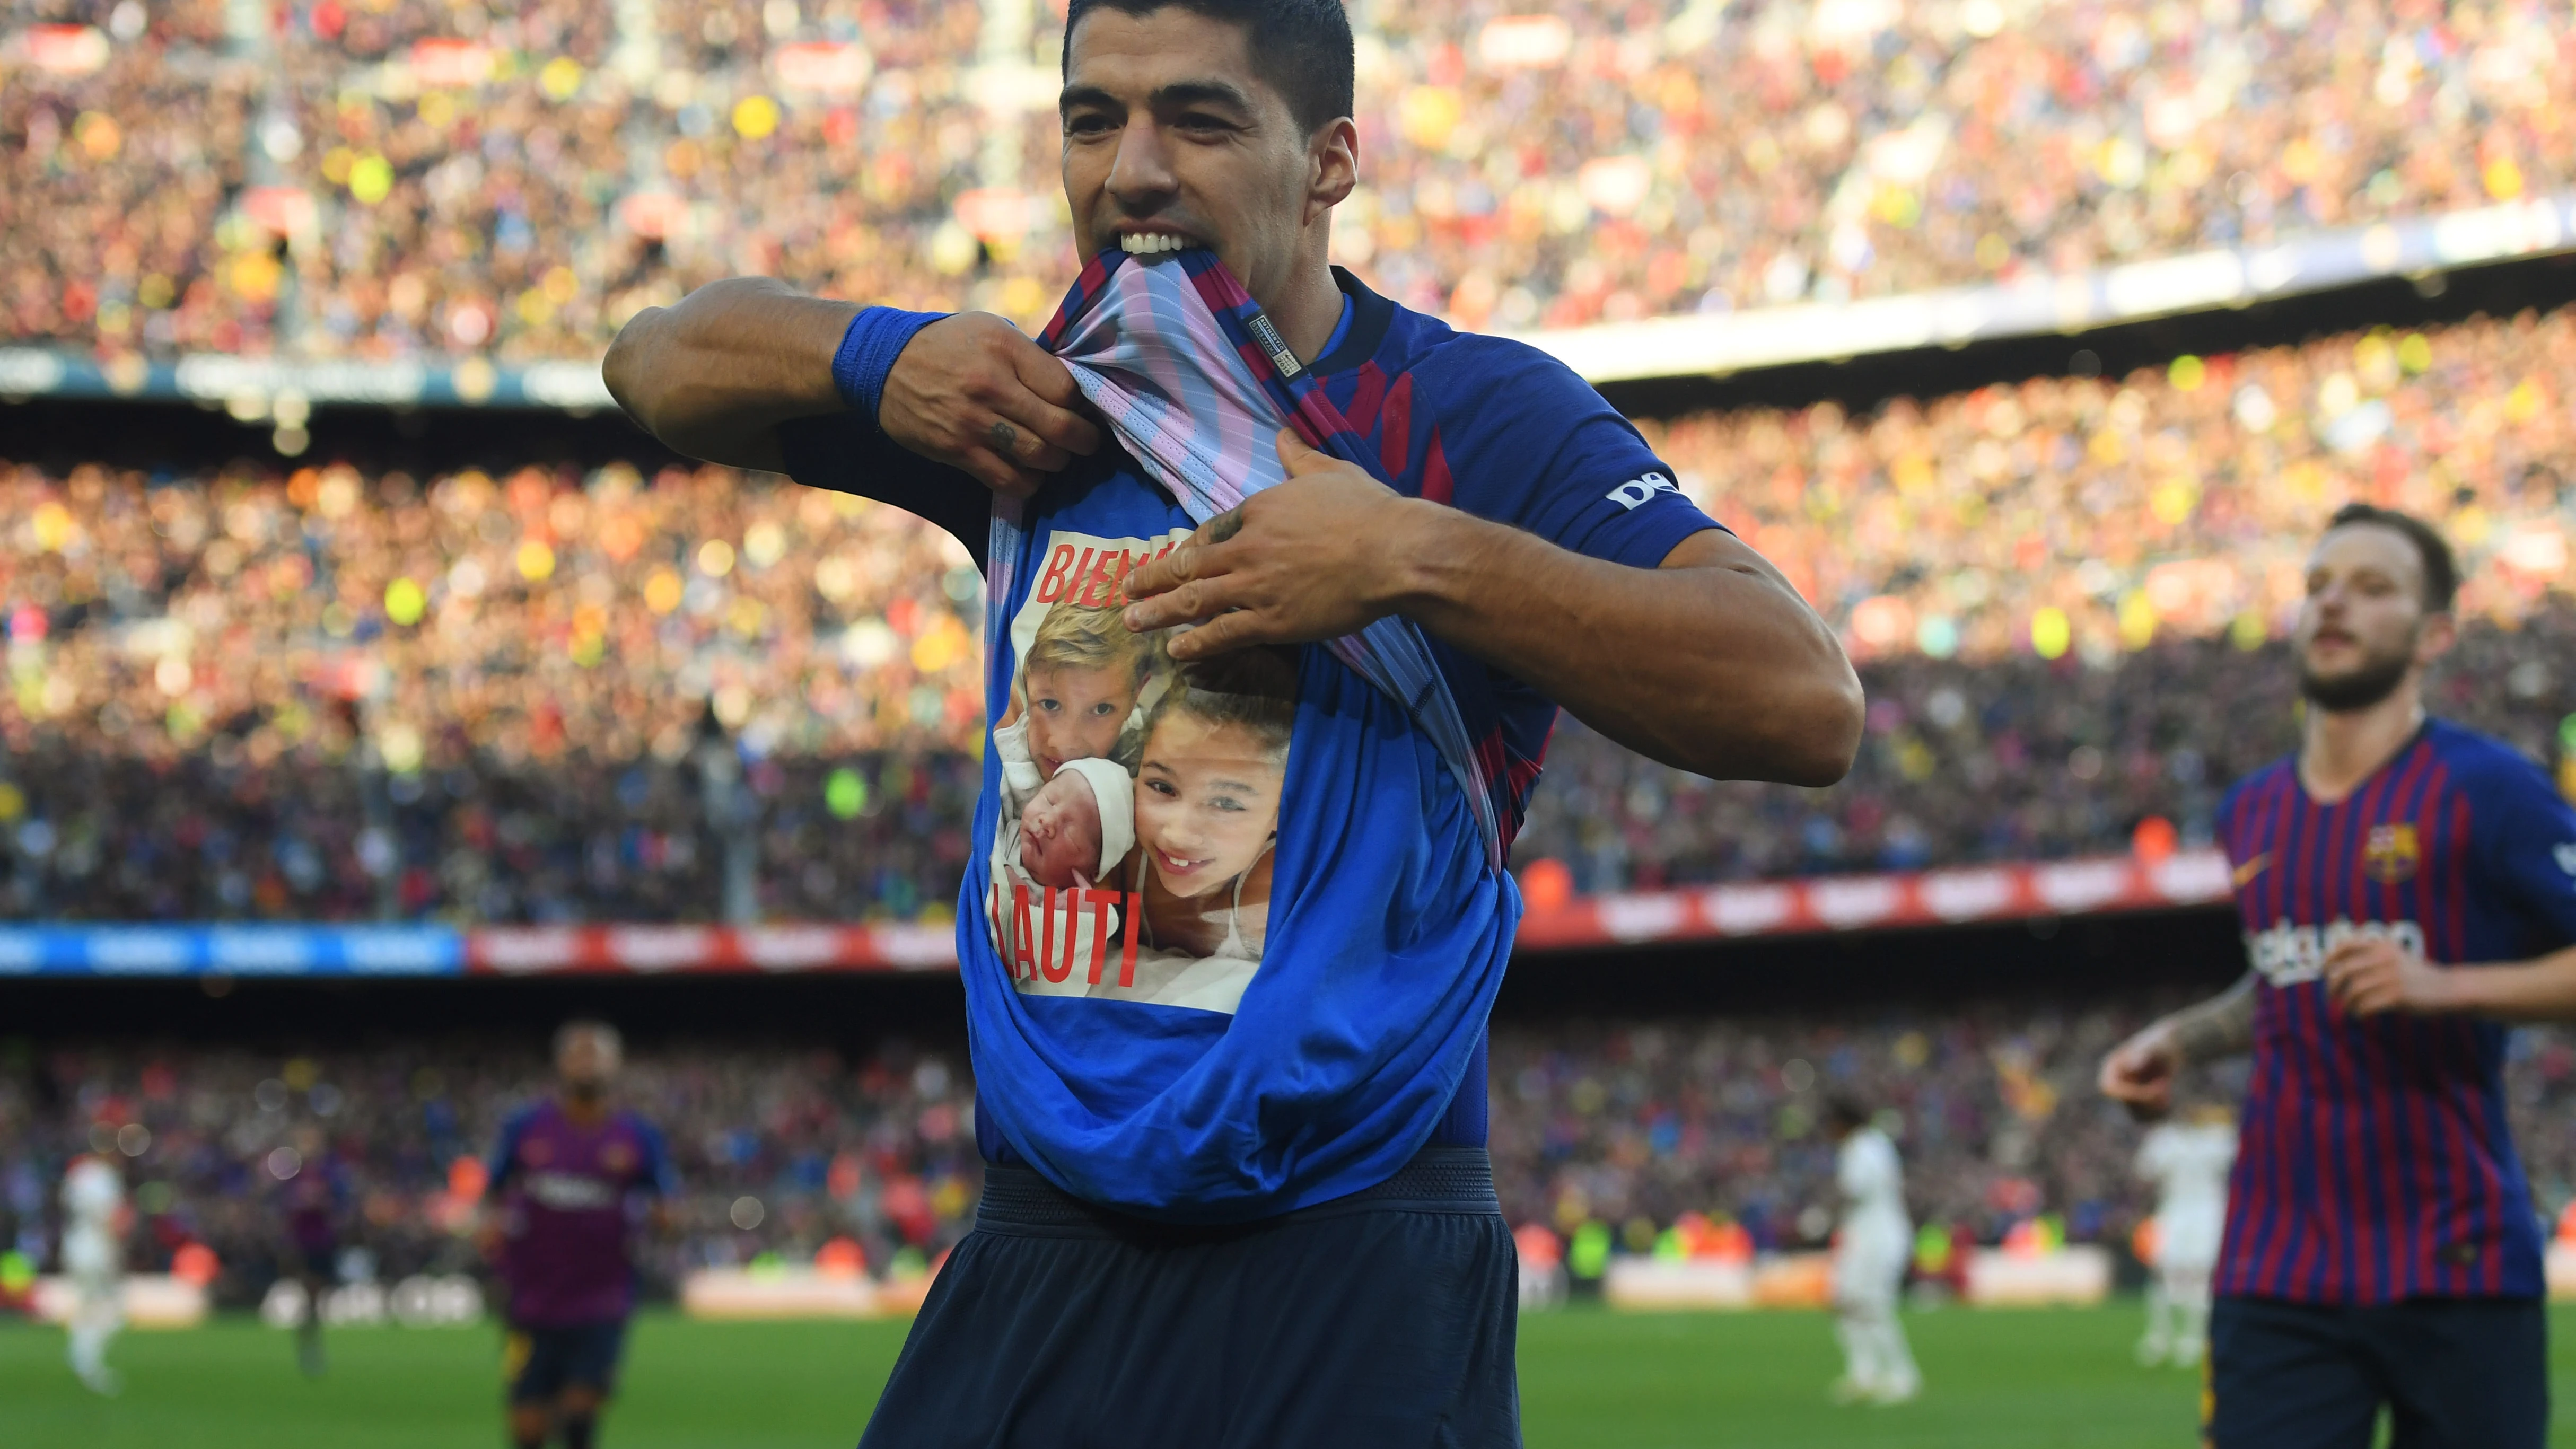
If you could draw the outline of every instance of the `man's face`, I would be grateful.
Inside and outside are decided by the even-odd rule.
[[[2410,541],[2396,530],[2372,524],[2354,524],[2331,531],[2312,554],[2295,637],[2302,695],[2328,713],[2367,709],[2390,696],[2416,667],[2429,662],[2450,644],[2451,629],[2448,615],[2426,615],[2421,558]]]
[[[1045,887],[1062,888],[1091,884],[1114,863],[1101,860],[1104,834],[1099,803],[1087,778],[1069,770],[1053,777],[1031,800],[1023,812],[1020,863],[1034,881]]]
[[[1301,238],[1350,188],[1353,177],[1348,123],[1338,123],[1309,138],[1282,95],[1254,72],[1245,28],[1168,6],[1140,16],[1106,9],[1086,13],[1068,39],[1066,82],[1062,97],[1064,184],[1082,257],[1121,248],[1127,237],[1164,237],[1212,247],[1257,300],[1280,296],[1297,266]]]
[[[619,1063],[619,1050],[611,1039],[597,1031],[575,1031],[565,1037],[557,1053],[557,1069],[563,1084],[577,1093],[594,1093],[603,1090],[616,1073]]]

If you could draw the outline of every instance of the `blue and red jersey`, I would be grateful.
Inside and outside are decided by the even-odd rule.
[[[1249,1219],[1328,1200],[1381,1182],[1424,1144],[1482,1144],[1486,1139],[1484,1022],[1520,910],[1508,877],[1493,869],[1470,796],[1406,711],[1322,646],[1298,650],[1295,736],[1273,812],[1272,897],[1258,958],[1229,943],[1173,981],[1231,981],[1230,994],[1134,995],[1123,956],[1111,978],[1074,969],[1081,930],[1019,932],[1061,990],[1032,986],[978,926],[997,878],[981,856],[969,863],[959,933],[979,1087],[978,1142],[991,1160],[1028,1162],[1078,1197],[1180,1221]],[[1340,418],[1330,438],[1395,490],[1522,530],[1597,561],[1654,569],[1685,539],[1713,527],[1634,428],[1564,365],[1516,341],[1459,333],[1337,274],[1347,325],[1302,369],[1262,351],[1303,400],[1318,392]],[[992,499],[972,477],[904,451],[857,411],[782,426],[784,462],[798,481],[876,498],[944,526],[985,566],[1004,619],[1036,621],[1068,578],[1085,581],[1080,604],[1110,603],[1129,560],[1189,535],[1194,516],[1120,448],[1077,463],[1051,478],[1022,509],[1020,555],[990,560]],[[1502,841],[1520,825],[1557,706],[1510,672],[1429,638],[1429,654],[1454,705]],[[1029,641],[994,629],[988,645],[988,710],[1002,721]],[[998,838],[1002,809],[998,744],[990,748],[974,838]]]
[[[566,1327],[622,1319],[632,1310],[634,1272],[629,1249],[643,1196],[675,1194],[679,1183],[660,1134],[633,1111],[614,1111],[592,1126],[579,1125],[552,1099],[518,1112],[505,1125],[489,1166],[489,1193],[501,1209],[504,1246],[500,1270],[509,1292],[508,1321],[522,1327]]]
[[[2537,1297],[2543,1290],[2540,1223],[2507,1124],[2501,1078],[2506,1028],[2470,1017],[2393,1014],[2355,1020],[2329,1000],[2321,963],[2338,944],[2357,936],[2382,936],[2436,964],[2461,970],[2526,959],[2576,941],[2576,815],[2537,767],[2500,741],[2436,720],[2343,800],[2322,804],[2307,793],[2290,758],[2242,780],[2218,815],[2257,991],[2253,1065],[2215,1290],[2219,1294],[2337,1305],[2377,1304],[2421,1297]]]

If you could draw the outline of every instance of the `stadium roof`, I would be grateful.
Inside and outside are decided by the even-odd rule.
[[[1706,376],[2013,337],[2065,333],[2517,258],[2576,252],[2576,193],[2359,227],[2319,231],[2263,246],[2213,249],[2080,273],[1834,304],[1814,303],[1729,313],[1674,316],[1522,334],[1596,384]],[[614,406],[594,362],[561,360],[502,367],[477,356],[458,361],[286,360],[197,353],[155,362],[133,354],[105,358],[60,348],[0,348],[0,397],[138,398],[225,406],[245,422],[319,405],[478,407],[588,412]]]

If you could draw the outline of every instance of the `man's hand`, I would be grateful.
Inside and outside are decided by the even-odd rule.
[[[888,437],[918,455],[962,469],[999,494],[1026,498],[1038,488],[1045,476],[1100,447],[1100,430],[1082,414],[1083,400],[1068,368],[1000,317],[984,313],[962,313],[928,325],[912,338],[895,361],[880,399],[878,423]]]
[[[2330,999],[2354,1017],[2368,1017],[2390,1012],[2429,1014],[2455,1009],[2450,989],[2453,975],[2384,938],[2350,938],[2329,952],[2322,967]]]
[[[2159,1120],[2169,1112],[2182,1056],[2170,1027],[2161,1021],[2138,1032],[2107,1055],[2100,1068],[2097,1085],[2104,1094],[2121,1103],[2137,1121]]]
[[[1178,547],[1128,576],[1127,627],[1140,632],[1187,624],[1199,625],[1171,639],[1170,654],[1177,660],[1201,659],[1253,645],[1303,643],[1346,635],[1398,610],[1409,552],[1404,525],[1416,506],[1356,466],[1310,448],[1291,431],[1282,429],[1276,444],[1289,478],[1202,526]]]

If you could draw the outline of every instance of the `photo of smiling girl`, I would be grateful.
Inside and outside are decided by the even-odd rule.
[[[1136,778],[1137,865],[1129,886],[1143,895],[1142,945],[1153,951],[1206,960],[1258,962],[1266,933],[1279,808],[1295,714],[1295,667],[1278,653],[1256,650],[1178,669],[1147,718]]]

